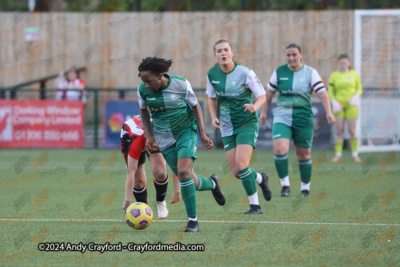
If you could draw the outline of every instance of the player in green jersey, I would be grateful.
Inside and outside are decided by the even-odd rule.
[[[362,93],[362,85],[358,73],[351,68],[349,59],[347,55],[344,54],[339,56],[339,70],[332,73],[329,82],[329,96],[332,101],[332,106],[336,120],[335,124],[337,132],[335,143],[335,150],[336,154],[332,161],[333,162],[341,162],[343,143],[344,124],[346,119],[347,121],[348,129],[351,139],[350,141],[353,161],[359,163],[362,161],[358,156],[358,139],[356,133],[356,126],[358,115],[358,105],[359,99]]]
[[[139,76],[143,81],[138,88],[138,95],[140,111],[145,132],[147,149],[151,151],[160,150],[167,163],[180,180],[182,197],[185,204],[186,210],[189,220],[185,232],[199,232],[199,226],[197,221],[196,200],[196,191],[212,190],[213,195],[219,205],[225,205],[225,198],[218,182],[218,178],[215,174],[211,174],[210,178],[206,178],[199,175],[195,175],[192,167],[194,161],[197,157],[196,153],[197,149],[197,128],[199,131],[201,140],[207,151],[213,147],[213,141],[207,136],[205,132],[201,107],[197,100],[189,81],[181,77],[166,74],[171,66],[172,61],[153,57],[148,57],[143,59],[139,67]],[[153,120],[153,127],[150,123],[150,115],[148,109],[149,107]]]
[[[301,195],[307,198],[310,194],[310,183],[312,172],[311,149],[314,130],[314,124],[310,98],[313,91],[316,92],[322,103],[326,112],[327,121],[331,124],[335,123],[335,118],[331,112],[330,101],[324,85],[320,76],[317,71],[309,66],[302,63],[302,57],[301,48],[295,44],[290,44],[286,49],[286,58],[288,63],[277,68],[272,75],[268,85],[267,96],[267,101],[263,107],[260,119],[261,124],[265,124],[268,105],[271,101],[274,94],[278,91],[279,95],[277,102],[277,106],[274,112],[274,116],[272,133],[275,164],[282,187],[281,196],[285,197],[290,195],[290,186],[288,172],[288,159],[287,154],[289,150],[290,140],[293,139],[295,145],[299,166],[301,181]]]
[[[215,130],[220,128],[225,151],[231,171],[235,177],[241,179],[243,185],[250,202],[250,209],[244,214],[261,214],[262,212],[259,202],[256,183],[260,184],[264,197],[268,202],[271,198],[271,191],[268,185],[268,175],[264,172],[260,174],[249,168],[250,160],[257,141],[258,133],[258,117],[256,111],[261,108],[265,101],[265,90],[255,74],[252,70],[238,63],[233,61],[234,52],[229,41],[225,39],[221,39],[216,42],[214,46],[214,54],[219,63],[209,70],[207,76],[207,91],[209,108],[212,120],[212,126]],[[252,92],[257,99],[254,104],[251,97]],[[220,110],[220,118],[217,117],[217,106]]]

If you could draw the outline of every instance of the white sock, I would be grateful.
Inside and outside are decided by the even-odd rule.
[[[310,186],[311,182],[310,182],[307,184],[306,184],[302,182],[301,183],[301,191],[306,190],[310,191]]]
[[[259,184],[261,184],[262,180],[262,177],[260,173],[257,173],[256,182]]]
[[[252,195],[248,196],[250,204],[251,205],[259,205],[258,193],[257,192]]]
[[[285,177],[281,179],[280,180],[282,188],[284,186],[290,186],[290,181],[288,176]]]
[[[354,158],[358,157],[358,152],[357,151],[353,151],[352,154],[353,159]]]
[[[190,218],[189,216],[189,221],[197,221],[197,215],[195,218]]]
[[[336,157],[342,158],[340,157],[342,157],[342,154],[340,153],[336,153]]]

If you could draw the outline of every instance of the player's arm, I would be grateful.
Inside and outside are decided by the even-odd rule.
[[[311,82],[312,89],[315,93],[316,92],[322,103],[326,112],[326,117],[328,122],[331,124],[335,123],[335,118],[332,113],[330,103],[330,99],[324,84],[320,76],[315,69],[312,73]]]
[[[332,100],[336,99],[335,94],[335,88],[334,84],[335,86],[334,74],[332,73],[329,80],[328,93],[330,99]]]
[[[199,132],[200,136],[200,139],[204,145],[207,151],[213,147],[213,142],[206,134],[204,126],[204,122],[201,107],[199,103],[189,82],[189,81],[186,80],[187,89],[187,93],[186,94],[185,99],[192,107],[193,112],[196,119]]]
[[[138,160],[135,159],[128,155],[128,168],[126,180],[125,189],[125,198],[123,206],[123,209],[126,213],[126,210],[129,206],[131,203],[133,195],[133,191],[135,179],[135,175],[137,168],[138,164]]]
[[[355,72],[356,80],[356,92],[360,97],[362,94],[362,84],[359,76],[357,72]]]
[[[330,78],[329,81],[328,91],[328,95],[332,104],[332,108],[334,113],[339,113],[343,109],[343,105],[339,102],[336,100],[336,96],[337,92],[335,86],[335,73],[332,73]]]
[[[264,125],[266,122],[268,106],[269,106],[271,102],[274,95],[278,89],[277,80],[277,75],[276,70],[275,70],[272,75],[268,84],[266,92],[266,100],[262,108],[262,109],[259,120],[261,125]]]
[[[140,109],[140,113],[142,120],[143,125],[146,139],[146,151],[147,149],[150,154],[150,151],[158,151],[159,149],[154,136],[153,129],[151,125],[150,118],[150,114],[147,108],[145,109]]]
[[[209,110],[211,117],[212,121],[212,125],[213,129],[218,129],[220,128],[219,124],[220,122],[218,118],[217,117],[217,102],[216,93],[215,89],[210,82],[208,75],[207,76],[207,84],[206,93],[208,96],[208,104]]]
[[[150,154],[150,151],[155,151],[159,150],[159,149],[156,142],[150,120],[150,114],[148,110],[147,105],[143,99],[142,99],[139,88],[138,89],[138,99],[140,111],[141,119],[142,117],[142,122],[146,139],[146,147],[145,145],[146,151],[147,149]]]
[[[259,120],[261,125],[264,125],[266,123],[267,115],[268,106],[271,104],[272,100],[273,97],[276,92],[277,91],[272,91],[269,89],[267,89],[266,92],[266,100],[262,108],[262,109]]]
[[[255,112],[263,106],[266,100],[266,93],[264,88],[256,75],[252,69],[248,74],[246,78],[246,85],[252,92],[256,98],[256,102],[253,104],[245,104],[244,107],[245,107],[244,111],[253,113]]]

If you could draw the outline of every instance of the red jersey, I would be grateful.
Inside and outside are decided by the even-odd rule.
[[[128,155],[137,160],[139,160],[141,154],[145,148],[146,140],[144,133],[144,129],[140,115],[137,115],[128,120],[123,124],[120,137],[121,139],[121,149],[125,159],[127,165],[127,157]]]

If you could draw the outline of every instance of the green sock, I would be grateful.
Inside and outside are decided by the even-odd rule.
[[[184,180],[180,180],[182,197],[186,208],[187,216],[190,217],[195,217],[197,216],[196,205],[196,190],[193,179],[191,177],[189,178]]]
[[[341,141],[335,141],[335,149],[336,155],[341,154],[342,154],[343,146],[343,140],[339,140]]]
[[[206,178],[202,176],[198,175],[197,176],[199,184],[197,191],[203,191],[210,190],[214,189],[214,185],[212,179],[210,178]]]
[[[307,184],[310,182],[312,173],[312,161],[310,158],[309,160],[303,161],[299,161],[299,165],[301,180],[303,183]]]
[[[245,169],[238,171],[239,176],[241,179],[242,183],[247,195],[249,196],[252,195],[257,192],[256,183],[254,175],[253,173],[255,173],[252,169],[248,168],[245,168]]]
[[[282,179],[288,176],[288,156],[286,155],[280,156],[274,155],[275,165],[279,178]]]
[[[357,152],[358,150],[358,139],[359,138],[355,137],[350,139],[351,149],[352,152]]]

